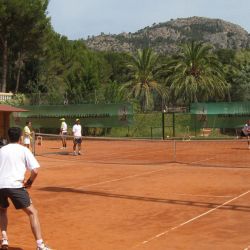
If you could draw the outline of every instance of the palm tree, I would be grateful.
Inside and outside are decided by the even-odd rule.
[[[169,68],[171,73],[168,79],[170,82],[170,89],[173,94],[176,98],[183,98],[184,102],[191,102],[206,101],[211,98],[222,98],[228,93],[229,89],[229,85],[226,81],[224,76],[223,69],[222,65],[216,57],[211,51],[212,47],[204,44],[195,42],[191,42],[191,43],[183,45],[180,55],[170,63]]]
[[[128,70],[129,68],[130,76],[129,74],[131,80],[124,84],[121,89],[123,90],[128,90],[127,93],[128,98],[132,97],[137,99],[141,105],[141,106],[144,111],[153,106],[154,102],[154,96],[157,95],[164,99],[166,95],[166,90],[165,92],[163,88],[155,79],[155,75],[158,69],[157,64],[158,56],[150,49],[147,48],[142,50],[140,48],[134,56],[131,56],[131,61],[127,64]]]

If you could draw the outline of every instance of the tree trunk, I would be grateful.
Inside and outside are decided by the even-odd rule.
[[[17,77],[16,81],[15,94],[18,92],[20,79],[21,71],[21,67],[18,67]]]
[[[231,96],[229,88],[228,87],[227,92],[228,102],[229,102],[233,101],[231,100]]]
[[[20,78],[22,66],[22,57],[20,52],[18,53],[17,68],[17,76],[16,81],[15,94],[17,93],[19,88]]]
[[[1,90],[2,92],[6,92],[6,87],[7,83],[6,85],[7,79],[7,72],[8,56],[8,46],[6,38],[3,42],[3,53],[2,70],[2,83]]]

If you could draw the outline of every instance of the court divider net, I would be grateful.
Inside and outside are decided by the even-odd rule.
[[[34,137],[33,146],[33,153],[37,156],[41,156],[69,161],[70,160],[80,160],[88,162],[92,162],[108,164],[141,165],[149,165],[171,163],[176,163],[185,164],[189,166],[229,167],[232,168],[250,168],[250,149],[248,149],[248,141],[245,139],[227,139],[221,140],[202,139],[196,140],[192,138],[189,140],[184,140],[181,138],[172,138],[165,140],[139,139],[123,138],[91,137],[83,136],[81,155],[75,157],[73,153],[73,141],[74,137],[71,135],[62,136],[66,141],[67,147],[63,149],[62,139],[61,135],[52,134],[36,133]]]

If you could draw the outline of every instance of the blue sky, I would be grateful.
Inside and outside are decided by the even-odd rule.
[[[150,26],[154,23],[165,22],[171,19],[186,17],[197,16],[222,19],[239,25],[250,33],[250,0],[50,0],[48,11],[48,16],[51,16],[51,21],[55,31],[66,36],[70,39],[74,39],[87,38],[87,36],[97,35],[103,32],[105,33],[118,34],[122,32],[134,32],[147,26]]]

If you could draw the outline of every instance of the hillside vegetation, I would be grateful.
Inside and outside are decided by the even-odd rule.
[[[249,48],[250,44],[250,37],[247,31],[238,25],[224,21],[220,19],[213,19],[201,17],[191,17],[189,18],[180,18],[166,22],[152,25],[152,26],[144,28],[134,33],[125,33],[110,35],[112,34],[102,34],[98,36],[89,37],[86,41],[87,47],[99,51],[103,51],[132,52],[139,48],[150,47],[155,51],[162,54],[170,53],[174,53],[178,50],[178,46],[182,43],[192,40],[201,41],[213,44],[216,49],[236,49]]]

